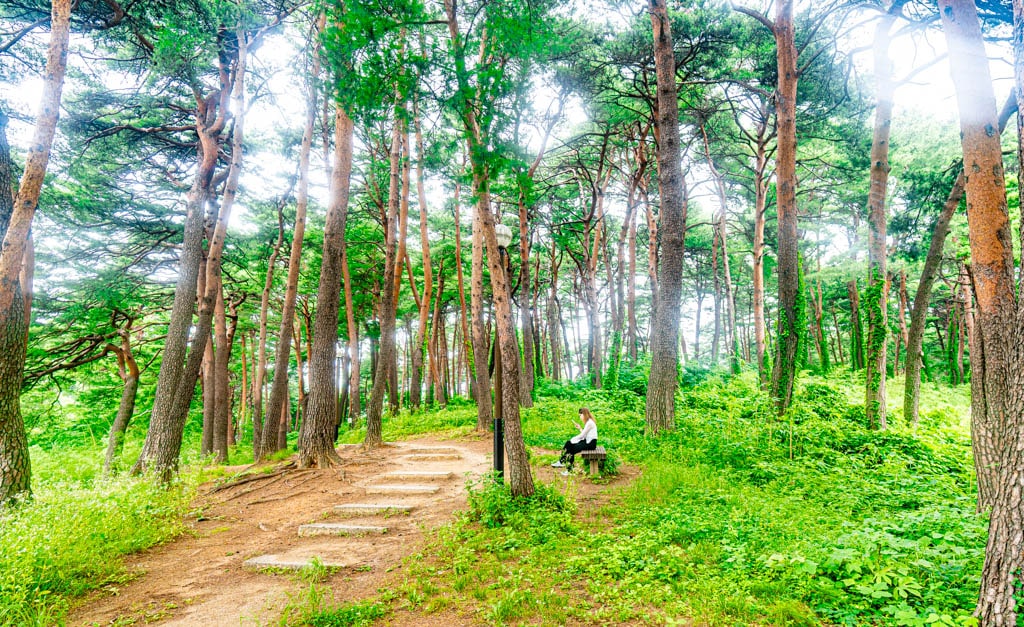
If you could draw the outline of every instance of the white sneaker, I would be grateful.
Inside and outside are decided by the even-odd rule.
[[[555,461],[550,464],[552,468],[563,468],[564,464],[563,463],[559,461]]]
[[[569,471],[565,470],[560,473],[562,477],[563,476],[568,476],[570,475]]]

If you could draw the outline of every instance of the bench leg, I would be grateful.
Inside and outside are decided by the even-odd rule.
[[[589,474],[593,476],[598,474],[598,460],[592,458],[589,462]]]

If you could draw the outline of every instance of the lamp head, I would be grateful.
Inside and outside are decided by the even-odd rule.
[[[495,232],[498,248],[507,248],[510,244],[512,240],[512,232],[510,228],[500,223],[495,223]]]

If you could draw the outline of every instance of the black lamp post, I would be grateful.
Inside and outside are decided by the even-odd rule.
[[[496,329],[495,372],[495,396],[493,439],[494,470],[498,481],[503,481],[504,463],[503,420],[503,385],[502,378],[503,374],[501,350],[500,343],[497,338],[497,327]],[[495,233],[499,255],[499,264],[504,274],[506,289],[508,285],[510,272],[508,266],[510,259],[507,249],[512,239],[512,232],[510,228],[500,223],[495,223]]]

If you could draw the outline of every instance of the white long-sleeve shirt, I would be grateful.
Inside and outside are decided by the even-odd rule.
[[[587,420],[584,425],[579,434],[571,438],[571,442],[575,443],[584,442],[591,442],[597,440],[598,434],[596,423],[592,420]]]

